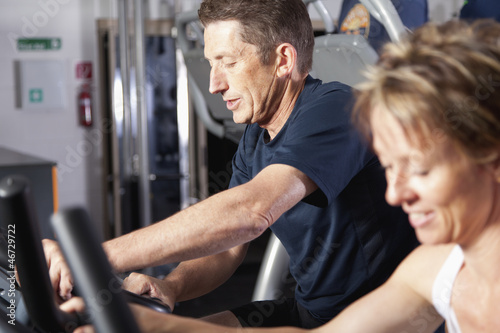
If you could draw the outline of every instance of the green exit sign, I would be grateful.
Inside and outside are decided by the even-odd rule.
[[[61,47],[61,38],[19,38],[17,41],[17,47],[19,51],[33,51],[54,50],[59,50]]]

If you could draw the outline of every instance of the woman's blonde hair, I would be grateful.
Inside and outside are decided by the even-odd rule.
[[[367,74],[367,81],[361,84],[357,88],[353,120],[364,135],[371,138],[370,114],[375,107],[392,114],[412,137],[422,139],[434,133],[440,133],[451,139],[462,152],[476,161],[481,163],[497,158],[500,151],[500,23],[492,20],[478,20],[472,23],[455,20],[440,25],[431,23],[422,26],[400,43],[390,43],[384,47],[377,65],[370,69]]]

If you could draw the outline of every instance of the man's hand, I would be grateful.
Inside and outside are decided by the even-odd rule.
[[[49,239],[44,239],[42,242],[45,255],[49,271],[50,280],[55,293],[63,300],[68,300],[72,296],[71,294],[74,284],[70,269],[66,262],[57,242]]]
[[[61,305],[60,308],[62,310],[69,313],[73,313],[77,312],[80,313],[84,313],[85,311],[85,304],[84,300],[80,297],[73,297],[73,298],[66,302]],[[72,332],[74,333],[95,333],[93,326],[89,325],[84,325],[86,326],[81,326],[77,328]]]
[[[175,299],[175,295],[172,288],[170,286],[167,281],[166,281],[149,276],[137,273],[131,273],[126,279],[125,277],[122,287],[127,290],[134,293],[141,295],[145,295],[152,298],[156,298],[160,300],[167,305],[173,310],[176,301]]]

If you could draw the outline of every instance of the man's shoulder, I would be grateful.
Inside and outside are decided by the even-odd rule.
[[[306,81],[306,85],[302,93],[295,106],[295,117],[305,120],[308,119],[313,122],[320,121],[331,123],[331,121],[344,123],[348,119],[354,100],[351,87],[340,82],[324,82],[312,78]]]
[[[306,107],[310,106],[315,108],[324,106],[328,109],[341,107],[353,101],[352,91],[351,87],[338,81],[326,82],[310,77],[306,80],[306,84],[297,103],[298,107]]]
[[[319,79],[314,78],[310,76],[306,80],[305,88],[303,93],[307,94],[319,95],[342,94],[352,95],[352,88],[348,85],[338,81],[325,82]]]

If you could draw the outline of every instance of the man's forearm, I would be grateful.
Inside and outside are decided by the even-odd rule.
[[[248,244],[244,244],[219,254],[183,262],[164,279],[175,292],[174,296],[176,301],[183,301],[195,298],[203,295],[215,289],[229,279],[245,257],[248,246]]]

